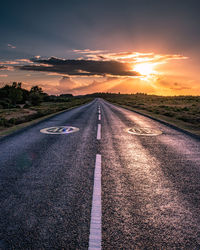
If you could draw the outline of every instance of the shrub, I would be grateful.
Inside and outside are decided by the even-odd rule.
[[[175,115],[171,112],[165,112],[162,114],[169,117],[173,117]]]
[[[0,105],[4,107],[2,108],[10,108],[12,106],[10,100],[7,98],[0,100]]]
[[[30,104],[26,104],[25,103],[24,108],[30,108],[32,106]]]
[[[15,123],[16,125],[16,119],[14,118],[10,118],[12,119],[9,119],[8,123],[9,121],[9,123],[14,125]]]
[[[30,99],[30,101],[34,107],[35,106],[40,105],[42,100],[41,94],[32,92],[29,97]]]

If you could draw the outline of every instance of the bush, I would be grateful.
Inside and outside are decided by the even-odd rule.
[[[25,103],[24,108],[30,108],[32,106],[30,104],[26,104]]]
[[[169,117],[173,117],[175,115],[171,112],[165,112],[162,114]]]
[[[8,98],[4,98],[6,99],[0,100],[0,105],[4,107],[2,108],[10,108],[12,106],[10,100]]]
[[[189,108],[187,107],[185,107],[181,110],[185,111],[189,111]]]
[[[5,122],[5,119],[4,118],[0,118],[0,126],[4,126]]]
[[[9,122],[9,121],[4,118],[0,118],[0,126],[8,127],[12,126]]]
[[[29,97],[30,99],[30,101],[34,107],[35,106],[40,105],[42,101],[42,97],[41,94],[32,92]]]
[[[15,125],[16,123],[16,119],[15,118],[11,118],[11,120],[10,118],[8,122],[11,124]]]

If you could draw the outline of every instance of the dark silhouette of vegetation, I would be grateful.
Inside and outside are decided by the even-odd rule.
[[[10,86],[11,85],[6,85],[2,88],[0,90],[0,105],[4,108],[10,108],[16,105],[17,104],[22,102],[24,97],[23,94],[23,89],[21,87],[21,83],[13,82],[14,83]]]
[[[10,85],[6,84],[4,87],[0,88],[0,108],[5,108],[5,109],[18,107],[19,104],[25,104],[27,108],[31,106],[36,106],[40,105],[43,101],[48,102],[53,102],[51,101],[58,102],[69,102],[73,98],[73,94],[62,94],[59,96],[49,96],[47,93],[43,92],[42,88],[37,85],[31,87],[30,91],[26,90],[27,89],[22,88],[22,83],[20,82],[14,82]]]
[[[86,95],[74,96],[71,94],[62,94],[58,96],[54,95],[49,95],[42,90],[42,88],[37,85],[33,86],[30,91],[23,89],[21,83],[13,82],[13,85],[6,85],[0,89],[0,126],[8,127],[17,124],[35,119],[39,117],[86,103],[96,98],[102,98],[113,103],[126,107],[130,109],[146,113],[165,120],[174,122],[176,124],[182,123],[186,124],[186,128],[192,129],[196,131],[200,134],[200,96],[164,96],[148,95],[144,93],[129,94],[111,93],[95,93]],[[20,113],[20,115],[16,115],[16,113]],[[13,116],[9,113],[15,114]]]
[[[33,120],[41,117],[47,115],[73,107],[86,103],[92,100],[92,97],[75,97],[71,94],[62,94],[59,96],[49,95],[42,90],[42,88],[37,85],[31,87],[30,91],[26,90],[27,89],[22,88],[22,83],[18,82],[13,82],[12,85],[6,85],[0,88],[0,131],[3,128],[8,127]]]
[[[6,84],[4,87],[0,88],[0,106],[3,108],[13,108],[17,107],[17,104],[25,104],[26,101],[28,101],[30,93],[28,90],[22,88],[22,83],[20,82],[13,82],[12,85],[10,85]]]

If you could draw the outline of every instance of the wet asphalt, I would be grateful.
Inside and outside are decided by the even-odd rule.
[[[92,198],[94,179],[95,158],[97,153],[102,156],[102,249],[200,249],[200,141],[179,131],[143,116],[108,103],[101,99],[97,99],[90,103],[55,116],[4,138],[0,138],[0,249],[87,249],[89,240]],[[63,135],[47,134],[40,133],[40,129],[47,128],[54,126],[71,126],[79,128],[78,132]],[[129,134],[127,128],[146,128],[162,132],[163,133],[155,136]],[[101,139],[97,141],[97,126],[100,122],[101,126]],[[101,109],[101,121],[98,120],[98,105]]]

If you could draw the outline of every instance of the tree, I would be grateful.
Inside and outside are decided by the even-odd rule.
[[[22,93],[21,89],[16,89],[18,88],[11,87],[9,91],[9,92],[8,96],[14,106],[17,102],[18,104],[21,100],[22,102],[23,97],[23,93]]]
[[[33,93],[30,93],[29,97],[31,103],[33,103],[31,104],[35,106],[40,105],[41,101],[42,101],[42,97],[41,94],[40,94],[36,92],[31,92]]]
[[[44,95],[42,88],[36,85],[32,87],[30,91],[30,94],[29,98],[32,104],[32,105],[37,106],[35,105],[40,105],[41,101],[42,102]]]
[[[17,86],[17,82],[13,82],[12,84],[12,88],[16,88]]]
[[[17,88],[21,89],[22,85],[22,83],[20,82],[17,83]]]
[[[32,87],[30,91],[30,93],[35,93],[42,94],[43,92],[42,88],[36,85]]]

